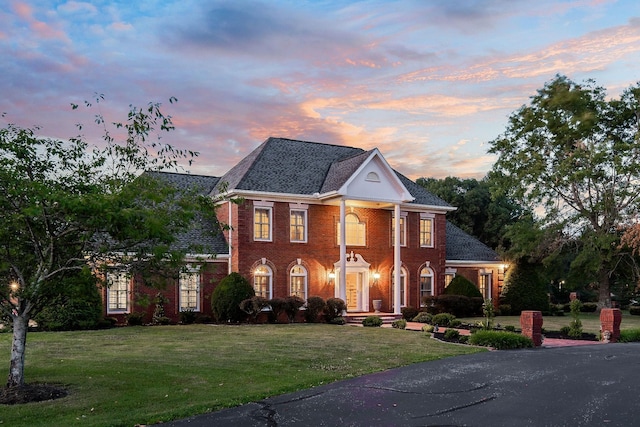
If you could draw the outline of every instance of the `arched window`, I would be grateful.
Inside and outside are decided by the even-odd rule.
[[[290,295],[299,297],[306,301],[307,289],[307,270],[301,265],[296,265],[291,268],[290,273]]]
[[[429,296],[433,296],[433,271],[428,267],[423,267],[420,272],[420,286],[419,291],[420,301],[421,305],[424,305],[423,298]]]
[[[255,293],[256,296],[260,296],[268,299],[272,299],[272,271],[270,267],[264,264],[262,264],[255,268],[254,273],[254,280],[253,284]]]
[[[353,213],[349,213],[345,215],[346,241],[346,245],[351,246],[366,246],[366,227],[365,223],[360,221],[357,215]],[[337,244],[340,245],[340,224],[338,221],[337,228]]]
[[[400,291],[400,298],[401,306],[404,307],[407,305],[407,271],[403,266],[400,271],[400,284],[401,282]],[[395,307],[395,285],[394,287],[395,281],[395,274],[392,269],[391,276],[391,289],[392,301],[394,301],[393,307]]]

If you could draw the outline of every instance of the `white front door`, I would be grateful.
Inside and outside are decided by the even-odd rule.
[[[346,276],[347,306],[347,311],[362,311],[362,298],[363,288],[362,284],[363,282],[362,278],[363,274],[359,272],[351,273],[347,272]]]

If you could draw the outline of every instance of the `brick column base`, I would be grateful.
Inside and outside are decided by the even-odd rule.
[[[520,323],[522,331],[522,335],[526,336],[532,339],[536,347],[541,346],[542,344],[542,330],[543,320],[541,311],[522,311],[520,318]]]
[[[603,308],[600,313],[601,331],[601,341],[614,343],[618,341],[620,336],[620,326],[622,317],[620,308]]]

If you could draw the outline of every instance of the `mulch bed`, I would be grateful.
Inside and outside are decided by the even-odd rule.
[[[0,404],[9,405],[20,404],[50,400],[61,398],[67,396],[68,394],[66,390],[60,386],[45,384],[36,384],[25,384],[24,386],[7,388],[2,388],[0,391]]]
[[[558,331],[546,331],[542,334],[547,338],[574,340],[597,341],[599,341],[597,336],[592,333],[582,333],[581,337],[578,338],[569,336]]]

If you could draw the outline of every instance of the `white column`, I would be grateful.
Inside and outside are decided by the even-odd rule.
[[[401,269],[400,246],[401,229],[400,224],[400,204],[394,204],[394,217],[395,221],[394,234],[394,288],[394,314],[401,314],[401,302],[400,298],[401,294]]]
[[[347,300],[346,295],[346,226],[345,222],[346,210],[346,202],[343,197],[340,202],[340,272],[338,280],[339,291],[338,293],[340,298],[346,303]]]

